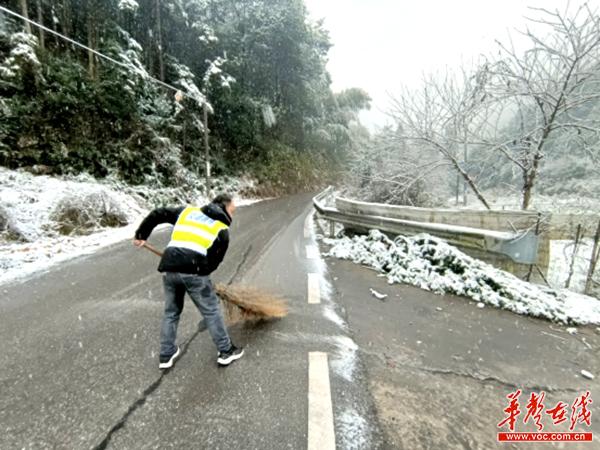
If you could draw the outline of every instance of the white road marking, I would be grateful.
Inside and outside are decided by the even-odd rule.
[[[314,210],[313,209],[306,217],[304,223],[304,238],[310,238],[311,236],[312,226],[312,222],[314,214]]]
[[[327,353],[319,352],[309,352],[309,380],[308,403],[308,450],[335,450],[335,436],[331,396]]]
[[[315,273],[308,273],[308,304],[320,304],[320,279],[319,274]]]
[[[318,248],[316,245],[306,245],[306,257],[309,259],[318,259],[320,256]]]

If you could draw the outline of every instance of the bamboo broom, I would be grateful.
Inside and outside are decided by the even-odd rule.
[[[221,299],[227,322],[231,325],[240,322],[255,322],[285,317],[288,313],[288,308],[286,300],[273,294],[254,287],[218,284],[215,287],[217,296]],[[163,253],[152,245],[146,242],[143,246],[151,252],[162,257]]]

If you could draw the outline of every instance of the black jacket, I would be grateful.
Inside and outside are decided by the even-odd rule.
[[[208,275],[214,271],[222,261],[227,250],[229,242],[229,234],[226,228],[219,232],[217,237],[205,256],[199,253],[189,249],[174,247],[167,247],[162,257],[158,268],[159,272],[176,272],[201,275]],[[175,224],[185,207],[164,207],[155,209],[143,220],[135,234],[135,238],[141,240],[147,240],[153,230],[158,224],[165,223]],[[212,219],[220,221],[230,227],[232,220],[223,205],[211,203],[201,208],[202,212]]]

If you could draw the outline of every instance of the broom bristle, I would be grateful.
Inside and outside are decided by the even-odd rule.
[[[216,287],[216,292],[222,301],[228,323],[232,324],[243,321],[259,321],[285,317],[288,312],[288,307],[286,302],[283,298],[255,287],[217,284]]]

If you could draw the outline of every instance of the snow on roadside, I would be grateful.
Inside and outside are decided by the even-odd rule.
[[[70,180],[46,176],[37,176],[24,172],[0,168],[0,205],[9,213],[12,224],[25,237],[28,242],[19,242],[0,240],[0,284],[45,269],[53,265],[79,255],[90,253],[100,248],[122,240],[132,235],[135,229],[137,219],[147,211],[134,197],[118,190],[84,177]],[[62,236],[56,229],[50,217],[54,209],[60,200],[68,196],[84,196],[93,193],[101,193],[113,199],[125,211],[129,225],[121,228],[99,230],[86,236]]]
[[[369,266],[385,274],[389,283],[407,283],[439,294],[450,293],[468,297],[478,302],[508,310],[520,314],[543,318],[567,324],[600,324],[600,302],[593,298],[563,290],[553,290],[523,281],[511,274],[495,268],[488,264],[470,257],[439,239],[425,234],[409,237],[399,236],[394,242],[378,230],[371,230],[368,235],[336,238],[325,238],[323,242],[331,247],[327,255]]]
[[[565,286],[569,275],[574,254],[575,246],[573,240],[552,240],[550,243],[550,262],[548,272],[548,282],[552,287],[561,288]],[[573,267],[573,274],[569,289],[576,292],[582,292],[584,291],[590,264],[593,246],[593,239],[583,239],[580,243],[575,256],[575,261]]]
[[[236,198],[235,201],[236,206],[239,207],[249,206],[262,201],[273,199],[271,198],[258,199],[254,198]]]
[[[532,199],[531,210],[549,212],[556,214],[596,214],[600,209],[600,200],[597,196],[581,194],[582,195],[546,195],[537,193]],[[521,199],[519,195],[500,194],[488,191],[483,193],[493,210],[510,210],[517,211],[521,210]],[[469,194],[467,207],[461,204],[456,205],[455,197],[449,198],[445,201],[446,207],[470,210],[484,210],[487,208],[478,201],[474,195]]]
[[[137,222],[124,227],[105,230],[85,236],[72,237],[66,236],[45,238],[31,243],[10,243],[0,245],[0,266],[3,270],[0,274],[0,285],[4,283],[48,269],[55,265],[73,258],[95,252],[99,249],[131,238],[137,227]]]
[[[121,191],[99,183],[90,178],[83,178],[70,180],[46,176],[35,176],[29,173],[0,168],[0,204],[8,211],[15,226],[29,241],[35,241],[43,237],[58,237],[58,232],[52,228],[50,216],[54,208],[61,199],[67,196],[83,196],[94,193],[105,193],[117,202],[126,213],[129,224],[146,210],[133,197]]]
[[[149,200],[153,198],[164,198],[166,189],[160,191],[144,186],[131,187],[116,181],[98,181],[87,175],[83,175],[69,179],[49,176],[36,176],[26,172],[10,170],[0,167],[0,206],[9,213],[11,223],[25,238],[28,242],[20,242],[3,239],[0,234],[0,284],[47,269],[54,265],[80,255],[89,254],[99,249],[132,237],[139,223],[152,207]],[[63,198],[71,196],[85,196],[94,193],[101,193],[116,202],[126,214],[128,225],[118,228],[93,228],[88,235],[61,235],[51,217],[54,208]],[[237,204],[248,205],[261,200],[252,200],[240,199]],[[202,203],[206,199],[198,197],[197,202]]]
[[[583,193],[579,195],[546,195],[537,193],[532,200],[531,210],[555,214],[570,214],[576,217],[597,216],[600,209],[600,197]],[[573,256],[574,240],[550,240],[550,258],[548,270],[548,282],[554,288],[564,288],[570,269]],[[576,255],[572,279],[569,287],[570,291],[582,293],[585,289],[585,284],[590,264],[593,241],[585,238],[581,243]],[[517,211],[521,210],[521,200],[519,195],[498,194],[492,191],[483,192],[493,210],[510,210]],[[467,210],[483,210],[487,209],[470,193],[468,206],[457,205],[454,197],[445,200],[445,207],[454,209]],[[595,192],[594,187],[590,187],[588,192]]]

